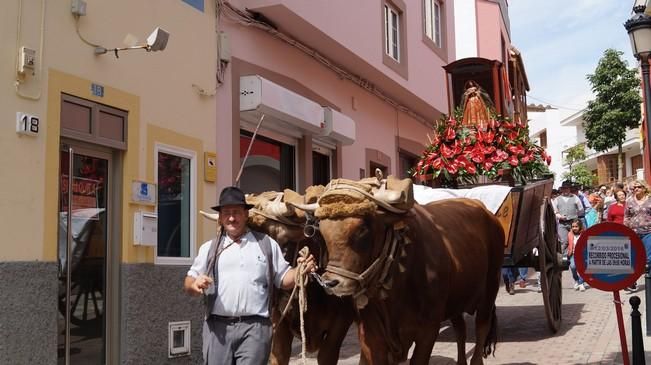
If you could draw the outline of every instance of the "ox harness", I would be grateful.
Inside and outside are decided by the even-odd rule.
[[[374,290],[379,290],[379,294],[381,298],[387,297],[386,291],[390,290],[392,286],[392,278],[389,273],[400,250],[411,241],[406,235],[408,228],[402,221],[395,225],[386,227],[383,246],[379,256],[361,273],[353,272],[331,264],[326,265],[325,271],[356,281],[359,285],[359,289],[352,296],[358,309],[364,308],[368,303],[369,294],[373,294]],[[400,272],[405,272],[405,267],[398,263]]]
[[[329,263],[325,266],[326,271],[357,282],[359,288],[352,296],[358,309],[364,308],[368,303],[368,297],[378,291],[381,298],[385,298],[392,285],[392,278],[389,273],[398,254],[404,257],[404,246],[411,242],[407,235],[408,226],[401,220],[396,223],[385,227],[384,242],[379,256],[361,273],[354,272]],[[391,213],[400,214],[406,214],[408,210],[398,208],[386,201],[375,196],[378,192],[372,193],[357,183],[341,179],[331,181],[326,190],[330,192],[337,191],[345,195],[349,192],[360,194]],[[320,277],[316,280],[328,291],[327,286]],[[398,263],[400,272],[405,272],[405,267]],[[385,191],[386,187],[382,182],[379,192]],[[318,219],[316,225],[318,226]]]

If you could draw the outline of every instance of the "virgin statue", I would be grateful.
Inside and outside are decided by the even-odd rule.
[[[493,107],[493,104],[488,94],[473,80],[467,80],[464,86],[465,91],[462,97],[461,103],[463,110],[463,125],[469,125],[476,126],[478,130],[486,130],[490,117],[490,111]]]

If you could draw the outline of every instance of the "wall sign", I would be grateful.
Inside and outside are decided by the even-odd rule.
[[[91,91],[92,95],[99,97],[103,97],[104,95],[104,87],[98,84],[93,83],[92,85],[91,83]]]
[[[156,205],[156,195],[157,193],[156,188],[156,184],[146,182],[142,181],[134,180],[132,183],[132,202],[141,204],[152,205]]]
[[[217,172],[216,157],[216,153],[212,152],[204,152],[204,180],[208,182],[216,182]]]
[[[37,116],[24,113],[20,112],[16,112],[16,129],[17,133],[24,135],[34,136],[38,135],[40,127],[40,118]]]

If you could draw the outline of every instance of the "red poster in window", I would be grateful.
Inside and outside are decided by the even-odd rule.
[[[98,197],[97,192],[101,181],[74,176],[72,184],[72,210],[75,212],[84,209],[93,209],[98,208]],[[60,212],[66,212],[68,208],[68,192],[69,180],[68,175],[62,174],[60,183],[61,191],[61,203]]]

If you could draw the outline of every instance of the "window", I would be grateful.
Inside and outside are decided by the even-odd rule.
[[[631,165],[631,175],[635,176],[637,174],[637,170],[639,169],[643,169],[643,162],[642,155],[637,154],[639,155],[632,156],[630,159]]]
[[[434,42],[437,47],[442,47],[442,34],[441,3],[437,0],[425,0],[425,32],[426,36]]]
[[[240,161],[245,163],[240,182],[240,186],[245,193],[258,193],[266,191],[282,191],[286,188],[295,190],[295,147],[291,145],[258,135],[256,137],[247,160],[243,161],[253,134],[245,131],[241,131],[240,140]]]
[[[547,135],[546,131],[544,131],[539,135],[540,145],[543,148],[547,148]]]
[[[408,174],[408,171],[416,166],[418,162],[418,158],[409,153],[401,151],[399,153],[399,158],[398,162],[399,166],[398,177],[401,179],[410,178],[414,178]]]
[[[330,151],[326,149],[319,146],[314,146],[314,150],[312,152],[313,181],[313,185],[326,185],[330,182],[331,176],[331,157]]]
[[[397,10],[388,4],[384,4],[385,37],[385,53],[398,62],[400,61],[400,40],[399,27],[400,15]]]
[[[167,146],[156,145],[156,180],[158,192],[157,212],[158,214],[156,263],[181,264],[191,263],[191,258],[194,251],[195,231],[196,191],[196,156],[195,152]]]
[[[61,111],[61,132],[62,136],[123,150],[126,149],[128,122],[128,112],[65,94],[62,94]]]

